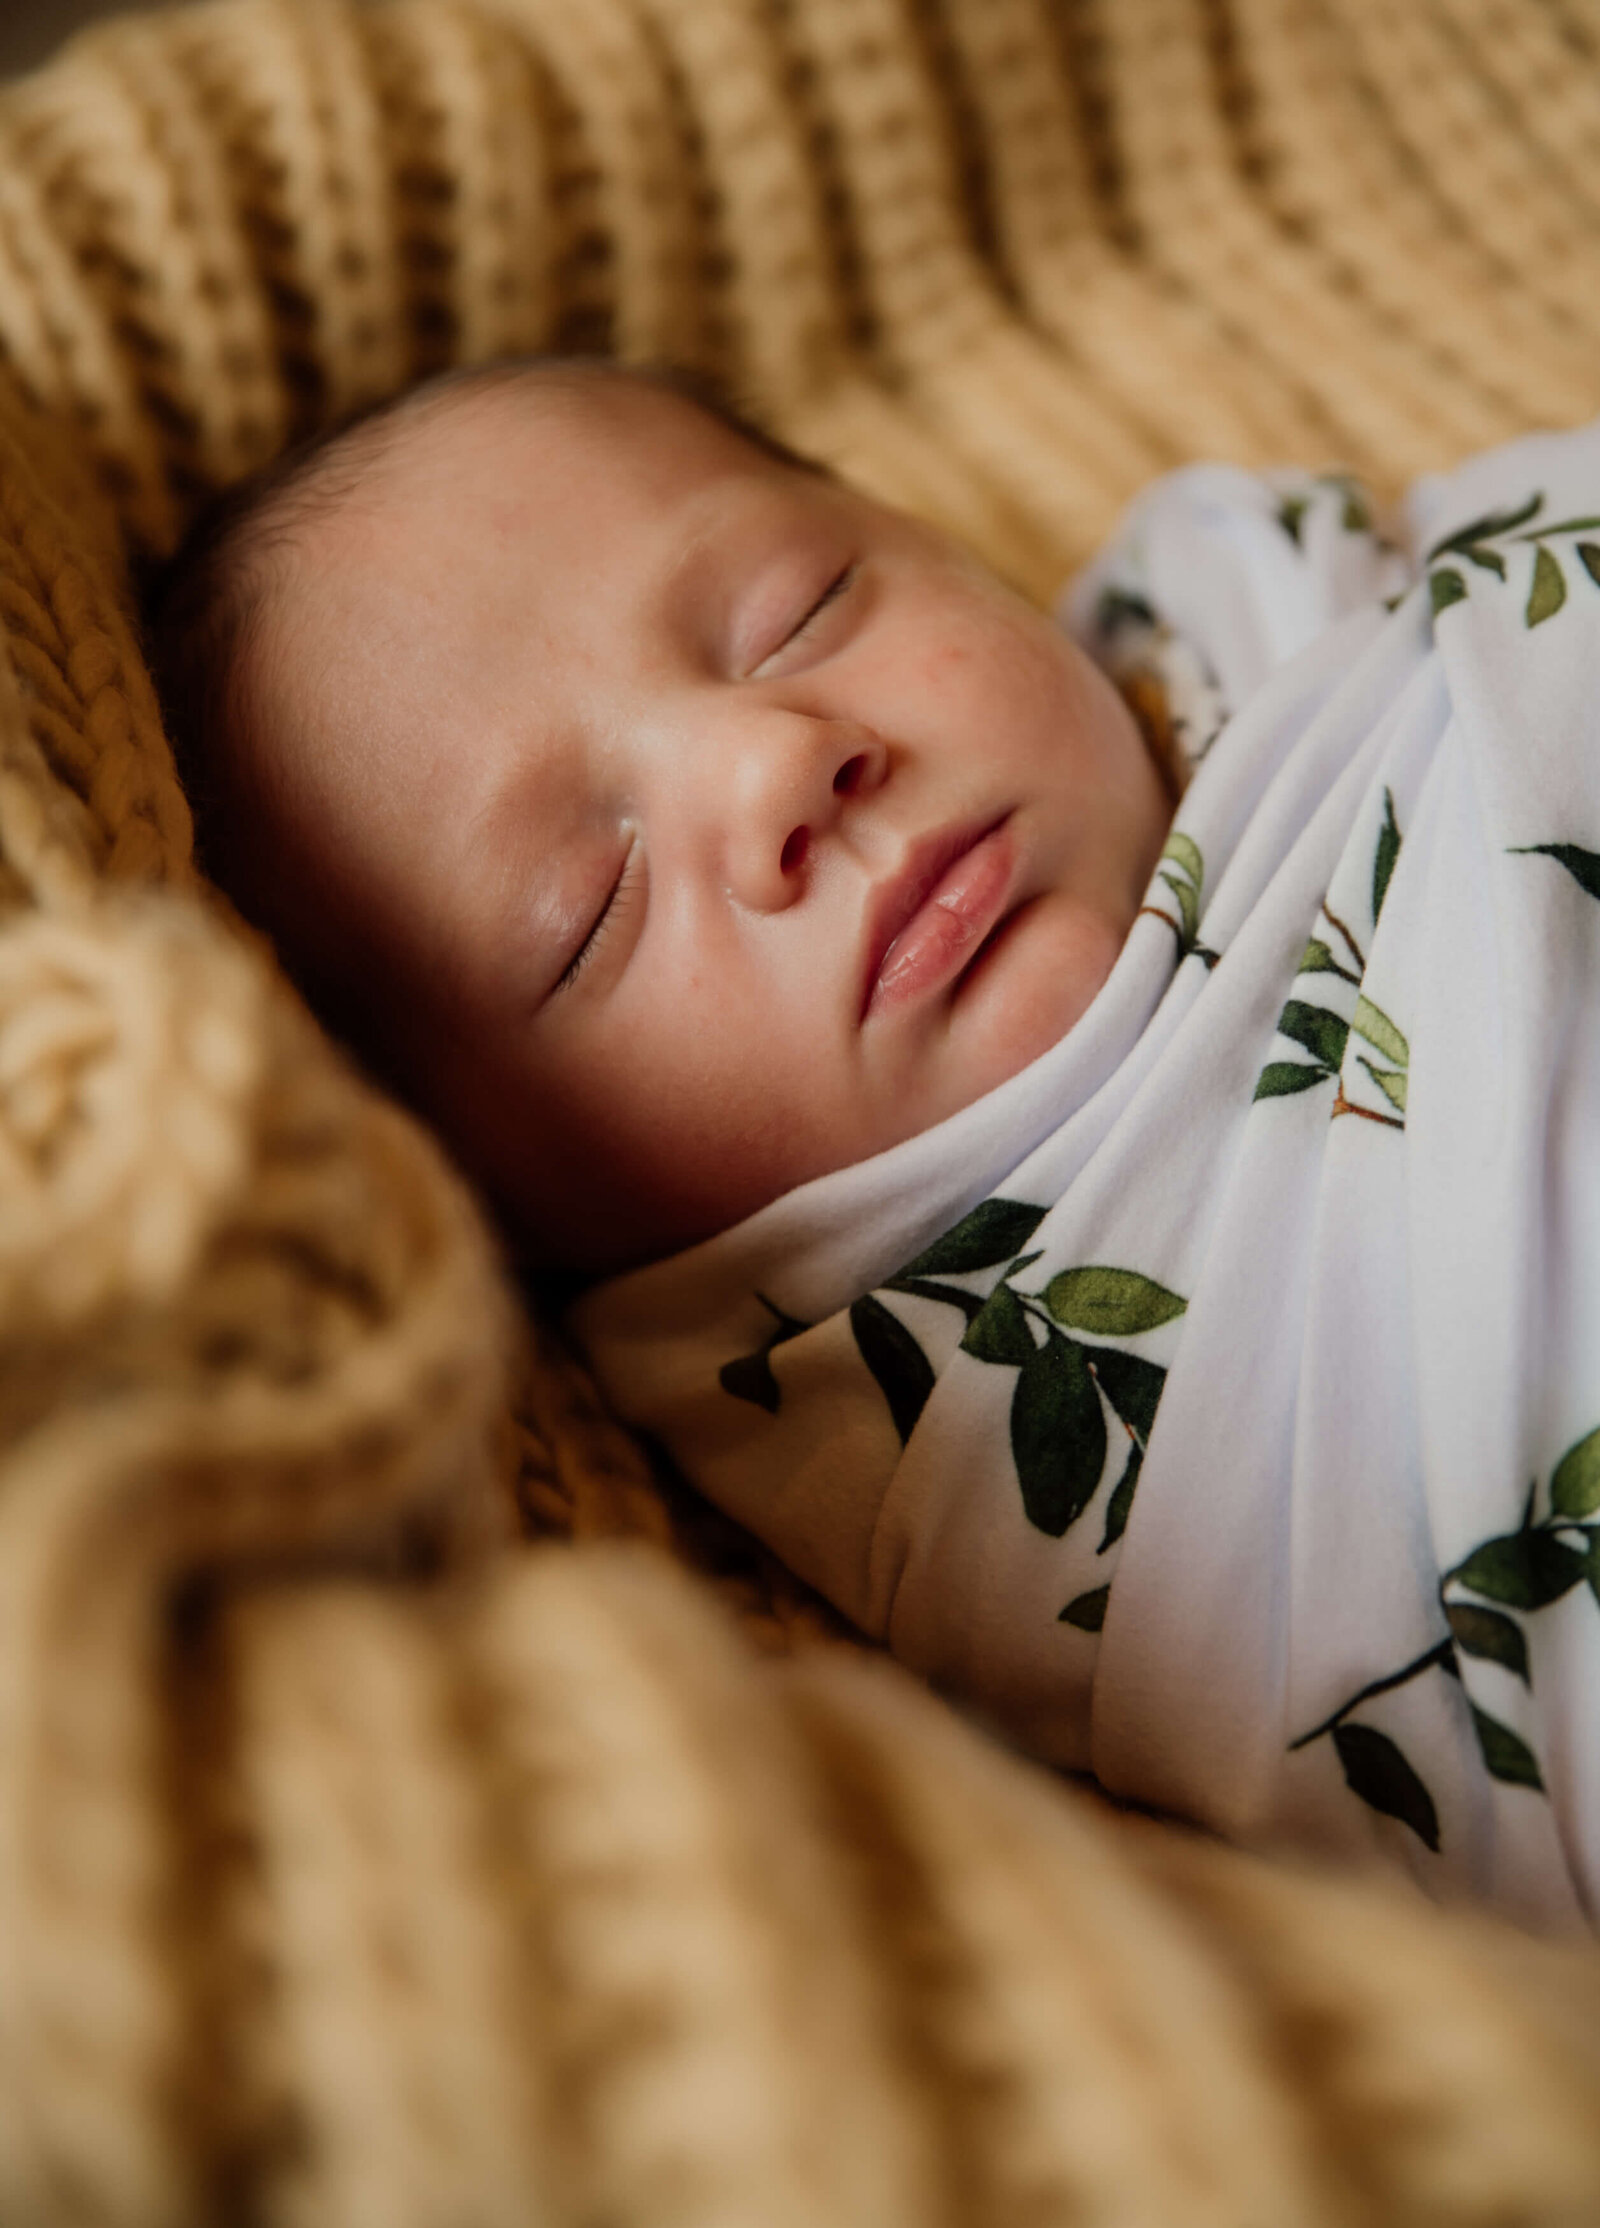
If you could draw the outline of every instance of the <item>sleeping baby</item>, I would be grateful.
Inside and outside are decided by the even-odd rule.
[[[225,501],[177,563],[155,619],[158,666],[210,868],[268,931],[321,1010],[437,1124],[536,1262],[574,1275],[573,1323],[614,1406],[867,1632],[1039,1755],[1236,1836],[1388,1857],[1438,1893],[1471,1892],[1547,1929],[1585,1925],[1600,1911],[1600,996],[1600,431],[1532,437],[1413,490],[1390,543],[1347,477],[1191,467],[1148,490],[1051,622],[927,528],[872,503],[667,378],[550,361],[451,376],[384,410]]]

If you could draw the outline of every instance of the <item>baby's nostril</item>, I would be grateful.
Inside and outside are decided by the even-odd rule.
[[[804,860],[808,846],[808,831],[803,827],[798,827],[787,837],[780,856],[780,865],[783,873],[788,874],[798,871]]]
[[[846,761],[836,772],[833,783],[834,792],[841,795],[852,795],[860,785],[865,769],[865,754],[857,754]]]

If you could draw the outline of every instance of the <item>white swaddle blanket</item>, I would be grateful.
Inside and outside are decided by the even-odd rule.
[[[1412,491],[1402,524],[1413,558],[1385,547],[1347,481],[1199,466],[1153,487],[1071,597],[1070,622],[1139,695],[1154,683],[1196,768],[1142,916],[1089,1012],[1049,1054],[933,1131],[798,1190],[690,1252],[596,1288],[575,1317],[606,1394],[706,1491],[892,1650],[1045,1756],[1236,1836],[1387,1854],[1437,1891],[1467,1890],[1554,1929],[1600,1916],[1600,429],[1526,439]]]

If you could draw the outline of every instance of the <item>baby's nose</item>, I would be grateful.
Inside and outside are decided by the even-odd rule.
[[[858,749],[837,767],[832,780],[832,791],[835,797],[847,798],[858,793],[869,781],[871,770],[868,751]],[[795,876],[804,867],[813,838],[813,827],[802,822],[791,829],[785,838],[779,855],[780,871],[786,877]]]
[[[887,747],[870,731],[852,724],[805,720],[779,734],[769,732],[753,740],[742,758],[736,783],[739,806],[733,829],[732,887],[739,900],[757,910],[777,911],[791,904],[805,889],[816,846],[836,828],[848,803],[881,785],[887,768]]]

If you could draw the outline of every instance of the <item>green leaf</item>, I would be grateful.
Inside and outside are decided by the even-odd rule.
[[[1558,1462],[1551,1476],[1551,1500],[1554,1511],[1565,1518],[1582,1519],[1600,1512],[1600,1427],[1569,1447]]]
[[[1148,1441],[1167,1374],[1164,1367],[1120,1348],[1085,1347],[1086,1358],[1118,1417],[1137,1434],[1141,1441]]]
[[[1437,1853],[1440,1845],[1437,1812],[1428,1790],[1400,1749],[1388,1736],[1368,1726],[1348,1722],[1334,1726],[1332,1736],[1349,1788],[1371,1808],[1406,1824],[1431,1851]]]
[[[1530,1676],[1525,1636],[1516,1621],[1502,1612],[1467,1603],[1448,1603],[1445,1612],[1453,1634],[1460,1648],[1468,1655],[1498,1663],[1528,1684]]]
[[[1168,836],[1161,857],[1178,865],[1198,889],[1203,881],[1203,858],[1199,847],[1188,834],[1175,830]]]
[[[1349,1026],[1341,1016],[1329,1009],[1291,998],[1285,1005],[1277,1023],[1278,1032],[1299,1044],[1331,1072],[1337,1072],[1343,1059]]]
[[[1301,527],[1309,500],[1303,496],[1289,496],[1281,500],[1277,512],[1278,521],[1290,538],[1299,546],[1301,539]]]
[[[1322,1066],[1296,1062],[1281,1061],[1266,1064],[1258,1081],[1253,1097],[1257,1100],[1297,1094],[1334,1078],[1335,1071]]]
[[[1313,937],[1308,942],[1301,957],[1297,973],[1340,972],[1339,968],[1327,943]]]
[[[806,1321],[791,1317],[758,1291],[754,1296],[774,1319],[774,1329],[760,1349],[725,1364],[719,1371],[719,1383],[724,1391],[774,1414],[778,1412],[781,1400],[781,1388],[771,1367],[769,1357],[772,1350],[811,1327]]]
[[[1498,1780],[1544,1791],[1538,1763],[1532,1751],[1519,1735],[1469,1701],[1474,1728],[1484,1763],[1491,1775]]]
[[[1198,901],[1194,885],[1186,879],[1164,870],[1160,873],[1160,880],[1172,891],[1178,902],[1185,942],[1192,945],[1197,933],[1198,923]]]
[[[1479,568],[1492,572],[1503,581],[1506,576],[1506,568],[1504,560],[1498,552],[1484,545],[1468,545],[1461,550],[1461,554]]]
[[[1370,510],[1363,494],[1358,488],[1347,487],[1341,515],[1341,527],[1348,532],[1366,532],[1371,530],[1372,522]]]
[[[1397,1112],[1402,1115],[1406,1113],[1408,1077],[1404,1070],[1380,1068],[1362,1055],[1359,1062]]]
[[[1143,1449],[1136,1440],[1130,1446],[1129,1455],[1122,1474],[1107,1504],[1103,1535],[1096,1553],[1103,1554],[1122,1537],[1130,1514],[1143,1459]]]
[[[962,1349],[980,1361],[1018,1367],[1030,1359],[1037,1348],[1026,1310],[1009,1284],[999,1284],[970,1324],[961,1342]]]
[[[890,1290],[956,1307],[962,1311],[969,1323],[980,1313],[985,1303],[984,1298],[958,1286],[918,1276],[898,1275],[888,1280],[884,1288]]]
[[[1061,1272],[1051,1279],[1042,1297],[1055,1319],[1070,1328],[1102,1335],[1129,1336],[1154,1329],[1183,1315],[1188,1302],[1153,1280],[1130,1270],[1104,1266],[1085,1266]]]
[[[1549,843],[1529,846],[1513,847],[1514,852],[1525,855],[1545,855],[1558,860],[1591,897],[1600,900],[1600,855],[1577,846],[1563,843]]]
[[[1025,1513],[1034,1526],[1050,1536],[1060,1537],[1087,1505],[1098,1485],[1106,1454],[1106,1430],[1101,1402],[1081,1347],[1052,1331],[1019,1371],[1010,1411],[1010,1440]]]
[[[1450,551],[1462,550],[1469,544],[1509,532],[1524,525],[1538,514],[1543,502],[1543,493],[1536,493],[1515,509],[1489,512],[1471,521],[1434,545],[1427,553],[1429,561]]]
[[[1380,829],[1375,850],[1372,886],[1372,914],[1375,924],[1380,915],[1394,867],[1401,848],[1401,838],[1396,819],[1392,792],[1387,786],[1384,793],[1385,809],[1384,823]]]
[[[1560,565],[1547,547],[1542,542],[1536,545],[1533,577],[1525,613],[1525,624],[1531,629],[1555,615],[1564,605],[1567,595],[1566,584]]]
[[[1592,514],[1545,522],[1533,530],[1516,536],[1519,541],[1540,541],[1555,536],[1600,528],[1600,516]]]
[[[1096,626],[1103,633],[1110,634],[1127,625],[1155,626],[1156,613],[1148,601],[1137,593],[1117,588],[1108,588],[1102,591],[1096,606]]]
[[[1529,1529],[1487,1540],[1445,1576],[1475,1593],[1513,1608],[1536,1611],[1559,1599],[1586,1576],[1587,1557],[1542,1529]]]
[[[1462,575],[1453,568],[1444,568],[1429,573],[1429,588],[1432,613],[1435,618],[1452,605],[1466,599],[1467,591]]]
[[[1003,1263],[1019,1252],[1045,1216],[1047,1208],[993,1197],[984,1201],[901,1270],[900,1276],[943,1276],[966,1273]]]
[[[1364,1039],[1400,1068],[1408,1066],[1409,1050],[1407,1039],[1381,1009],[1364,996],[1358,998],[1351,1025]]]
[[[1066,1622],[1088,1632],[1098,1632],[1102,1629],[1110,1592],[1109,1584],[1078,1595],[1059,1614],[1058,1621]]]
[[[1581,541],[1576,546],[1576,552],[1586,571],[1595,583],[1600,584],[1600,547],[1591,542]]]
[[[935,1384],[935,1374],[917,1340],[892,1312],[870,1294],[853,1302],[848,1315],[860,1355],[882,1391],[901,1442],[907,1441]]]

